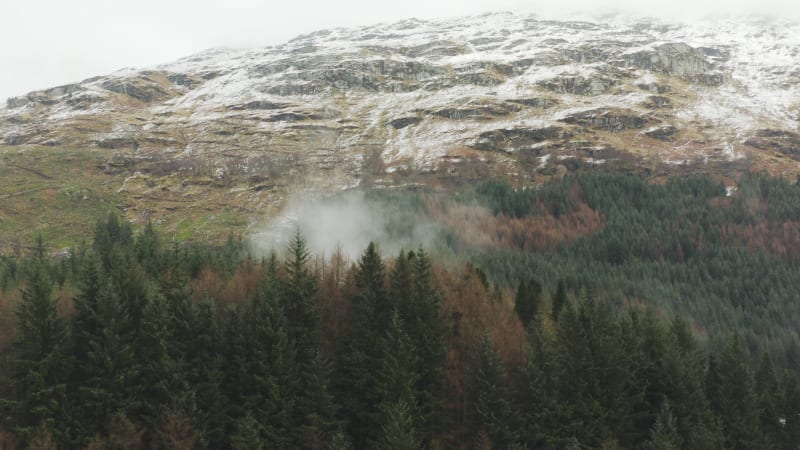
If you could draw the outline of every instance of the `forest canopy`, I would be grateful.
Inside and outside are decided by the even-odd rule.
[[[380,242],[368,245],[357,259],[313,255],[299,230],[279,255],[252,256],[245,242],[232,236],[222,245],[170,241],[151,223],[138,230],[113,214],[98,223],[88,244],[56,257],[41,239],[24,255],[4,257],[0,263],[0,440],[4,448],[553,448],[794,448],[800,440],[800,355],[797,332],[800,188],[782,180],[756,175],[743,177],[735,194],[706,176],[652,184],[630,175],[588,174],[524,190],[496,180],[453,195],[413,192],[369,193],[368,201],[385,205],[392,196],[405,196],[402,222],[410,217],[437,223],[439,236],[427,249],[411,248],[385,255]],[[407,228],[385,224],[401,235]]]

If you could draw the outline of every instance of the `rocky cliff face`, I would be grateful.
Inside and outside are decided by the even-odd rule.
[[[494,174],[514,175],[524,184],[550,174],[624,160],[628,166],[675,168],[726,162],[744,158],[773,172],[796,173],[800,159],[798,121],[800,105],[800,25],[750,20],[687,25],[623,19],[595,22],[561,22],[503,13],[440,21],[410,20],[355,29],[326,30],[299,37],[281,46],[250,50],[212,50],[147,70],[129,70],[11,98],[0,112],[0,142],[8,146],[94,149],[106,159],[104,170],[155,177],[179,174],[184,181],[208,178],[209,185],[243,186],[260,212],[268,202],[267,187],[294,182],[328,189],[367,183],[388,185],[406,183],[413,174],[473,177]]]

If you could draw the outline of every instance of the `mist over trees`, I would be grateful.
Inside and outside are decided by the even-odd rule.
[[[69,258],[50,258],[46,242],[36,241],[27,256],[3,258],[0,267],[0,349],[0,443],[5,448],[198,448],[419,449],[469,448],[794,449],[800,441],[800,353],[786,321],[793,320],[796,261],[788,230],[768,240],[748,230],[796,222],[796,187],[779,180],[755,177],[740,182],[741,197],[726,197],[724,187],[706,178],[678,180],[655,186],[621,175],[594,175],[552,183],[535,190],[517,190],[491,181],[445,205],[438,198],[409,202],[434,217],[433,205],[455,209],[480,207],[492,223],[571,224],[581,233],[562,229],[551,244],[529,244],[497,228],[489,248],[464,239],[469,229],[445,228],[450,254],[470,255],[471,262],[443,263],[420,248],[384,254],[379,243],[369,243],[352,262],[339,253],[324,258],[311,254],[303,234],[296,232],[282,253],[254,259],[235,236],[220,245],[169,242],[151,223],[138,230],[113,215],[97,224],[91,243],[72,251]]]

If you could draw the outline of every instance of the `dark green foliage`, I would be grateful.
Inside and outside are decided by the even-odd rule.
[[[563,280],[559,280],[556,290],[553,296],[552,302],[552,306],[551,315],[556,321],[561,311],[564,307],[567,301],[567,297],[566,288]]]
[[[541,284],[532,278],[528,280],[520,282],[515,298],[515,310],[524,326],[528,326],[533,319],[537,316],[543,302],[543,290]]]
[[[508,249],[478,250],[470,254],[493,282],[510,287],[534,274],[546,289],[557,292],[552,297],[553,313],[560,310],[563,298],[554,287],[561,279],[571,292],[591,292],[617,306],[631,302],[639,302],[690,318],[700,327],[708,331],[709,341],[701,343],[720,350],[727,336],[735,330],[749,330],[741,333],[748,346],[764,345],[776,366],[800,369],[800,361],[786,356],[797,352],[798,342],[789,330],[800,321],[800,304],[794,300],[800,288],[800,242],[796,232],[800,215],[800,189],[786,181],[762,175],[743,175],[737,182],[738,189],[728,197],[724,185],[706,176],[675,177],[662,184],[649,183],[638,176],[596,172],[583,174],[536,188],[514,190],[502,182],[490,181],[476,189],[479,198],[496,212],[517,217],[549,214],[547,204],[564,203],[569,211],[573,202],[581,202],[604,216],[605,224],[601,229],[548,251],[532,253]]]
[[[459,276],[434,267],[424,251],[401,252],[387,269],[376,245],[370,245],[341,286],[321,285],[302,236],[296,234],[283,261],[273,254],[260,265],[260,282],[252,276],[252,298],[210,299],[211,292],[193,293],[199,272],[219,274],[219,282],[241,283],[253,260],[239,261],[241,245],[232,237],[222,249],[177,244],[167,251],[152,224],[134,236],[129,226],[112,217],[98,225],[97,242],[63,260],[49,260],[43,240],[34,244],[31,257],[4,261],[14,285],[25,286],[16,312],[16,341],[4,351],[0,371],[1,425],[25,446],[56,445],[60,448],[170,448],[169,439],[182,438],[200,448],[352,449],[373,448],[501,448],[794,449],[800,441],[800,348],[781,327],[761,336],[734,314],[682,304],[692,298],[680,280],[691,267],[701,271],[692,282],[714,302],[720,301],[718,277],[732,267],[753,267],[771,261],[765,257],[716,249],[690,249],[693,256],[683,262],[648,259],[635,252],[595,269],[590,262],[609,248],[603,237],[594,236],[538,258],[555,265],[515,266],[513,256],[504,261],[504,278],[517,270],[524,281],[535,273],[544,284],[528,280],[518,288],[515,309],[528,330],[518,349],[494,348],[486,337],[475,345],[482,330],[465,328],[472,322],[441,306],[457,309],[465,302],[451,286],[438,286],[433,275]],[[611,184],[611,192],[644,216],[653,216],[648,202],[665,202],[635,178],[583,179],[583,183]],[[687,180],[652,189],[704,201],[719,194],[715,183]],[[533,198],[534,205],[557,205],[561,196],[579,200],[569,182],[535,194],[510,190],[502,195]],[[794,196],[779,183],[763,182],[746,178],[746,193],[775,203],[774,195]],[[726,316],[736,337],[724,341],[700,323],[700,312]],[[647,308],[651,297],[627,297],[638,292],[671,292],[674,287],[682,297],[670,308]],[[485,310],[514,316],[507,298],[483,277],[489,296]],[[324,336],[321,317],[337,306],[345,321],[337,335]],[[63,280],[63,292],[74,292],[72,312],[60,314],[54,291]],[[657,268],[667,268],[670,286],[646,287]],[[791,219],[791,210],[755,214],[743,207],[733,212],[750,221],[765,213]],[[610,209],[617,203],[596,192],[586,200]],[[548,316],[543,293],[557,282]],[[743,299],[735,311],[750,311],[755,300]],[[327,300],[322,293],[348,299],[343,306]],[[744,282],[741,296],[759,293]],[[768,308],[772,321],[790,320]],[[567,286],[575,289],[577,301],[567,299]],[[629,309],[621,298],[642,300]],[[777,270],[787,276],[794,266],[787,264]],[[486,331],[503,338],[503,326]],[[735,257],[727,269],[720,258]],[[645,200],[624,193],[630,188]],[[468,265],[469,275],[482,272]],[[625,285],[638,276],[641,284]],[[780,278],[770,280],[780,290]]]
[[[678,432],[676,420],[669,406],[669,402],[665,400],[654,425],[651,431],[651,435],[650,440],[646,443],[645,448],[649,450],[679,450],[684,448],[682,439]]]
[[[10,355],[9,368],[9,383],[12,393],[11,397],[0,401],[4,423],[24,442],[32,438],[40,428],[60,435],[66,412],[66,381],[65,376],[68,366],[64,351],[67,334],[66,326],[58,314],[56,300],[53,295],[53,286],[48,273],[43,246],[39,239],[27,285],[22,292],[22,299],[16,310],[18,334]]]
[[[359,261],[355,277],[359,291],[353,299],[348,313],[346,330],[340,345],[335,386],[338,401],[341,406],[342,417],[346,423],[349,435],[353,436],[355,448],[363,448],[369,442],[377,442],[380,436],[381,422],[379,407],[381,400],[378,384],[378,377],[383,358],[383,350],[379,344],[391,318],[391,310],[385,287],[385,271],[383,263],[375,245],[371,243],[366,250]]]
[[[727,345],[719,357],[709,364],[707,383],[706,387],[712,409],[719,415],[722,424],[725,437],[725,448],[738,449],[769,448],[759,424],[761,412],[758,406],[758,399],[756,393],[753,373],[746,363],[747,357],[737,334]]]
[[[375,448],[399,450],[417,450],[421,448],[422,443],[416,431],[413,418],[415,416],[409,411],[413,408],[403,401],[399,401],[388,405],[384,409],[384,413],[386,418],[386,422],[383,428],[383,434],[381,440]]]
[[[509,448],[517,439],[517,428],[515,422],[516,413],[512,409],[512,398],[506,377],[506,370],[501,360],[492,347],[488,338],[484,337],[481,341],[471,371],[468,393],[471,412],[471,427],[477,439],[482,433],[487,437],[493,448]]]

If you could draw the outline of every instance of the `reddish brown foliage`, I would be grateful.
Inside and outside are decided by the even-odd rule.
[[[544,251],[553,250],[561,244],[595,232],[604,225],[605,219],[601,213],[592,209],[585,202],[579,202],[575,210],[557,217],[548,213],[520,218],[508,217],[502,214],[494,215],[487,209],[479,206],[460,204],[428,203],[428,209],[436,220],[450,228],[463,242],[482,248],[518,249],[528,251]]]
[[[263,267],[247,257],[237,268],[235,273],[228,279],[223,278],[219,273],[208,267],[203,268],[198,275],[190,284],[196,301],[208,296],[216,301],[221,305],[243,304],[254,295],[264,274]]]
[[[742,245],[750,251],[762,251],[786,259],[794,261],[800,259],[800,222],[794,221],[766,221],[756,224],[743,225],[737,224],[722,224],[721,229],[721,236],[724,242]]]

